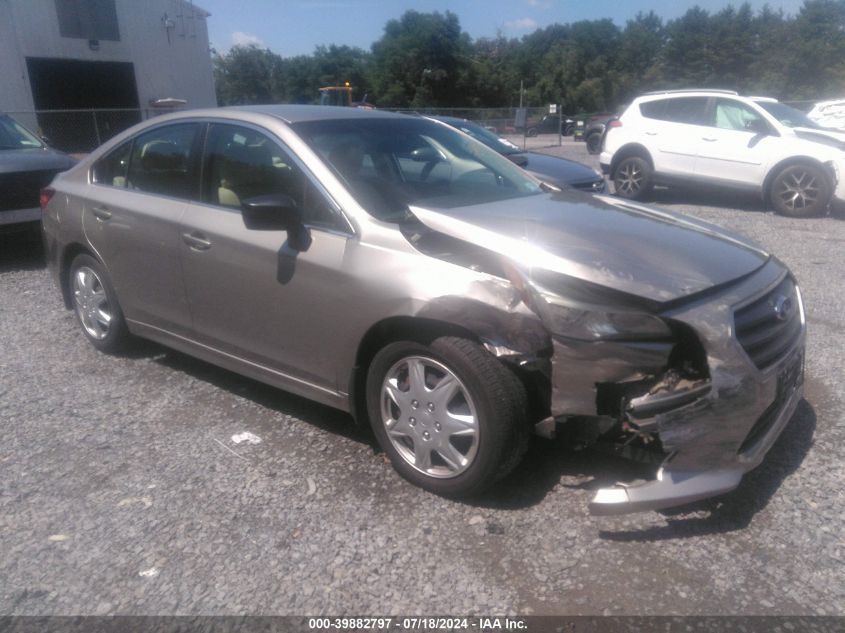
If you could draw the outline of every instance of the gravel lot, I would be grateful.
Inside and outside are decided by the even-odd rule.
[[[140,344],[130,356],[103,356],[85,341],[43,267],[39,247],[0,235],[0,430],[0,614],[457,614],[489,612],[531,614],[845,614],[845,399],[839,386],[845,358],[845,222],[840,217],[793,221],[765,212],[761,203],[746,196],[656,191],[656,203],[735,229],[766,245],[794,270],[803,286],[810,328],[805,400],[762,466],[748,475],[735,493],[674,512],[591,519],[585,511],[592,489],[617,477],[626,464],[537,439],[523,465],[493,493],[474,503],[450,502],[414,488],[395,475],[367,434],[357,431],[347,416],[151,344]],[[568,141],[546,151],[598,166],[582,145]],[[259,444],[234,443],[231,436],[248,430],[262,439]]]

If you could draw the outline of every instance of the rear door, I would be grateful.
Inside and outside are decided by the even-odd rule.
[[[198,184],[196,165],[200,124],[193,122],[162,125],[140,135],[115,149],[95,164],[88,196],[84,203],[83,224],[86,236],[105,264],[113,281],[121,306],[127,318],[170,331],[184,334],[190,330],[190,318],[179,259],[180,245],[178,227],[188,199],[196,195]]]
[[[706,127],[707,119],[708,97],[686,96],[674,96],[668,98],[644,102],[639,106],[642,117],[642,139],[652,156],[656,173],[689,178],[694,174],[696,161],[702,142],[702,134]]]

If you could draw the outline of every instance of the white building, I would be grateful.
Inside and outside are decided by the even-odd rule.
[[[206,20],[209,14],[188,0],[0,0],[0,111],[15,113],[25,124],[46,126],[41,114],[36,122],[24,120],[27,112],[50,110],[122,109],[146,110],[161,99],[184,100],[188,108],[215,106],[216,102]]]

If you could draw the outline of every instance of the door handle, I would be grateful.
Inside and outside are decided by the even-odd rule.
[[[649,136],[656,136],[658,133],[654,131],[646,131],[645,134]]]
[[[96,206],[91,209],[93,214],[97,220],[102,221],[108,221],[112,216],[112,212],[106,207]]]
[[[195,250],[199,250],[201,251],[210,249],[212,242],[208,240],[201,234],[195,232],[191,233],[183,233],[182,236],[183,241],[190,247]]]
[[[717,138],[711,137],[702,137],[702,141],[703,140],[707,142],[714,142],[718,140]]]

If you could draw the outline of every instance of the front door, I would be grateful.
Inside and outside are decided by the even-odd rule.
[[[262,131],[245,126],[213,123],[209,127],[205,150],[202,203],[189,205],[182,219],[180,230],[184,277],[197,340],[207,346],[327,389],[336,390],[335,359],[336,339],[342,334],[336,324],[350,304],[352,288],[347,284],[342,265],[351,234],[340,213],[278,142]],[[305,253],[290,248],[286,231],[246,229],[240,208],[242,199],[283,192],[295,200],[309,226],[312,242]]]
[[[732,99],[719,97],[715,99],[715,105],[710,126],[701,132],[702,143],[696,166],[696,177],[703,179],[725,182],[748,187],[760,187],[765,177],[764,169],[773,154],[780,139],[772,134],[760,131],[769,126],[764,118],[748,105]]]

